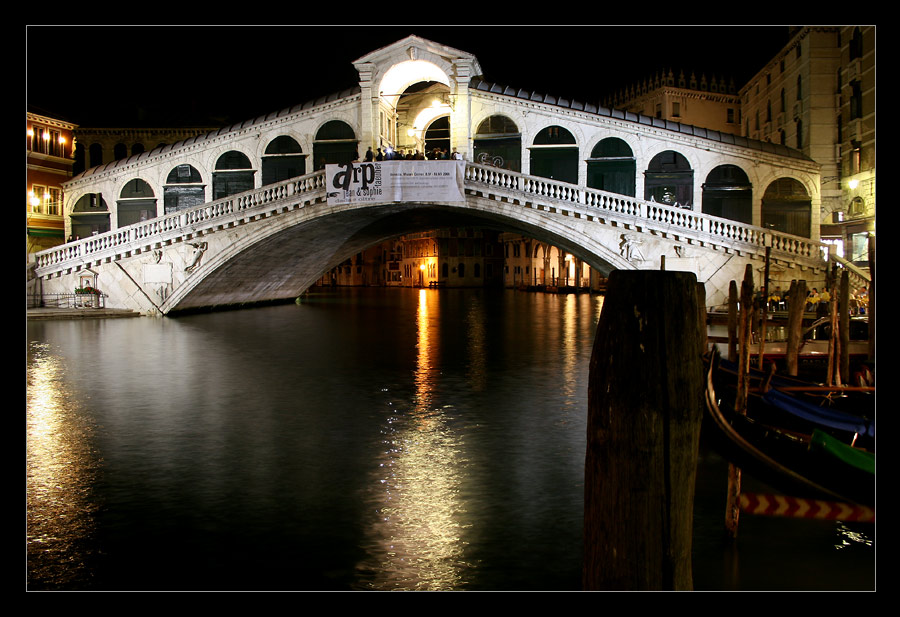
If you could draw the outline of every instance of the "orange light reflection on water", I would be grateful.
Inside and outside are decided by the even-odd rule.
[[[435,407],[433,397],[436,378],[439,374],[438,292],[423,289],[419,292],[416,318],[417,352],[412,409],[407,414],[402,411],[391,419],[385,438],[386,448],[380,468],[378,504],[378,518],[371,530],[371,564],[361,567],[374,573],[369,588],[391,590],[437,590],[458,589],[473,566],[465,562],[465,508],[459,495],[465,462],[458,436],[447,422],[445,410]]]
[[[62,589],[76,587],[87,576],[88,540],[92,534],[96,509],[91,492],[98,462],[91,450],[90,428],[72,405],[73,397],[68,396],[62,360],[48,351],[46,347],[34,345],[30,351],[27,367],[26,406],[26,479],[28,584],[30,589]]]

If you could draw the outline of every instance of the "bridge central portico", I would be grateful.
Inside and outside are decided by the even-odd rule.
[[[819,177],[817,164],[785,148],[498,86],[481,81],[478,61],[469,54],[412,36],[357,60],[359,87],[185,141],[91,169],[66,184],[66,233],[86,238],[37,254],[35,271],[42,294],[70,293],[87,271],[112,306],[158,315],[180,310],[296,298],[329,269],[369,246],[406,234],[451,226],[474,225],[516,232],[562,248],[603,274],[621,268],[692,270],[706,286],[709,305],[724,302],[730,280],[741,280],[746,263],[760,261],[769,248],[775,280],[823,280],[826,261],[818,236]],[[368,201],[338,199],[334,173],[429,175],[428,165],[441,170],[424,193],[407,192]],[[806,199],[808,227],[802,235],[772,228],[765,214],[785,193]],[[708,184],[742,196],[727,202],[707,200]],[[417,153],[420,160],[389,160],[398,149]],[[464,160],[421,161],[423,150],[440,160],[455,152]],[[737,214],[732,220],[713,215],[720,210]],[[453,180],[435,193],[436,180]]]

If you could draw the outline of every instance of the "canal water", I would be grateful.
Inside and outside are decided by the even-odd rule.
[[[345,289],[309,295],[297,304],[161,319],[41,321],[27,323],[27,588],[31,590],[579,590],[588,364],[603,297],[478,290]],[[874,528],[823,521],[799,521],[742,516],[737,543],[723,542],[726,462],[703,448],[698,472],[693,564],[696,590],[872,590],[875,586]]]

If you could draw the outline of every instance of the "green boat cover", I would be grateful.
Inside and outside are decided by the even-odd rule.
[[[835,457],[861,470],[874,474],[875,472],[875,454],[852,447],[840,441],[836,438],[820,430],[815,429],[812,434],[810,445],[811,448]]]

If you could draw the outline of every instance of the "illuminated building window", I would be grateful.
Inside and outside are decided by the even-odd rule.
[[[29,204],[31,212],[40,214],[59,215],[61,211],[62,191],[59,187],[49,187],[41,185],[33,185],[29,197]]]
[[[61,139],[61,133],[57,130],[52,129],[33,124],[29,132],[30,142],[29,147],[32,152],[60,157],[63,156],[63,143]]]

